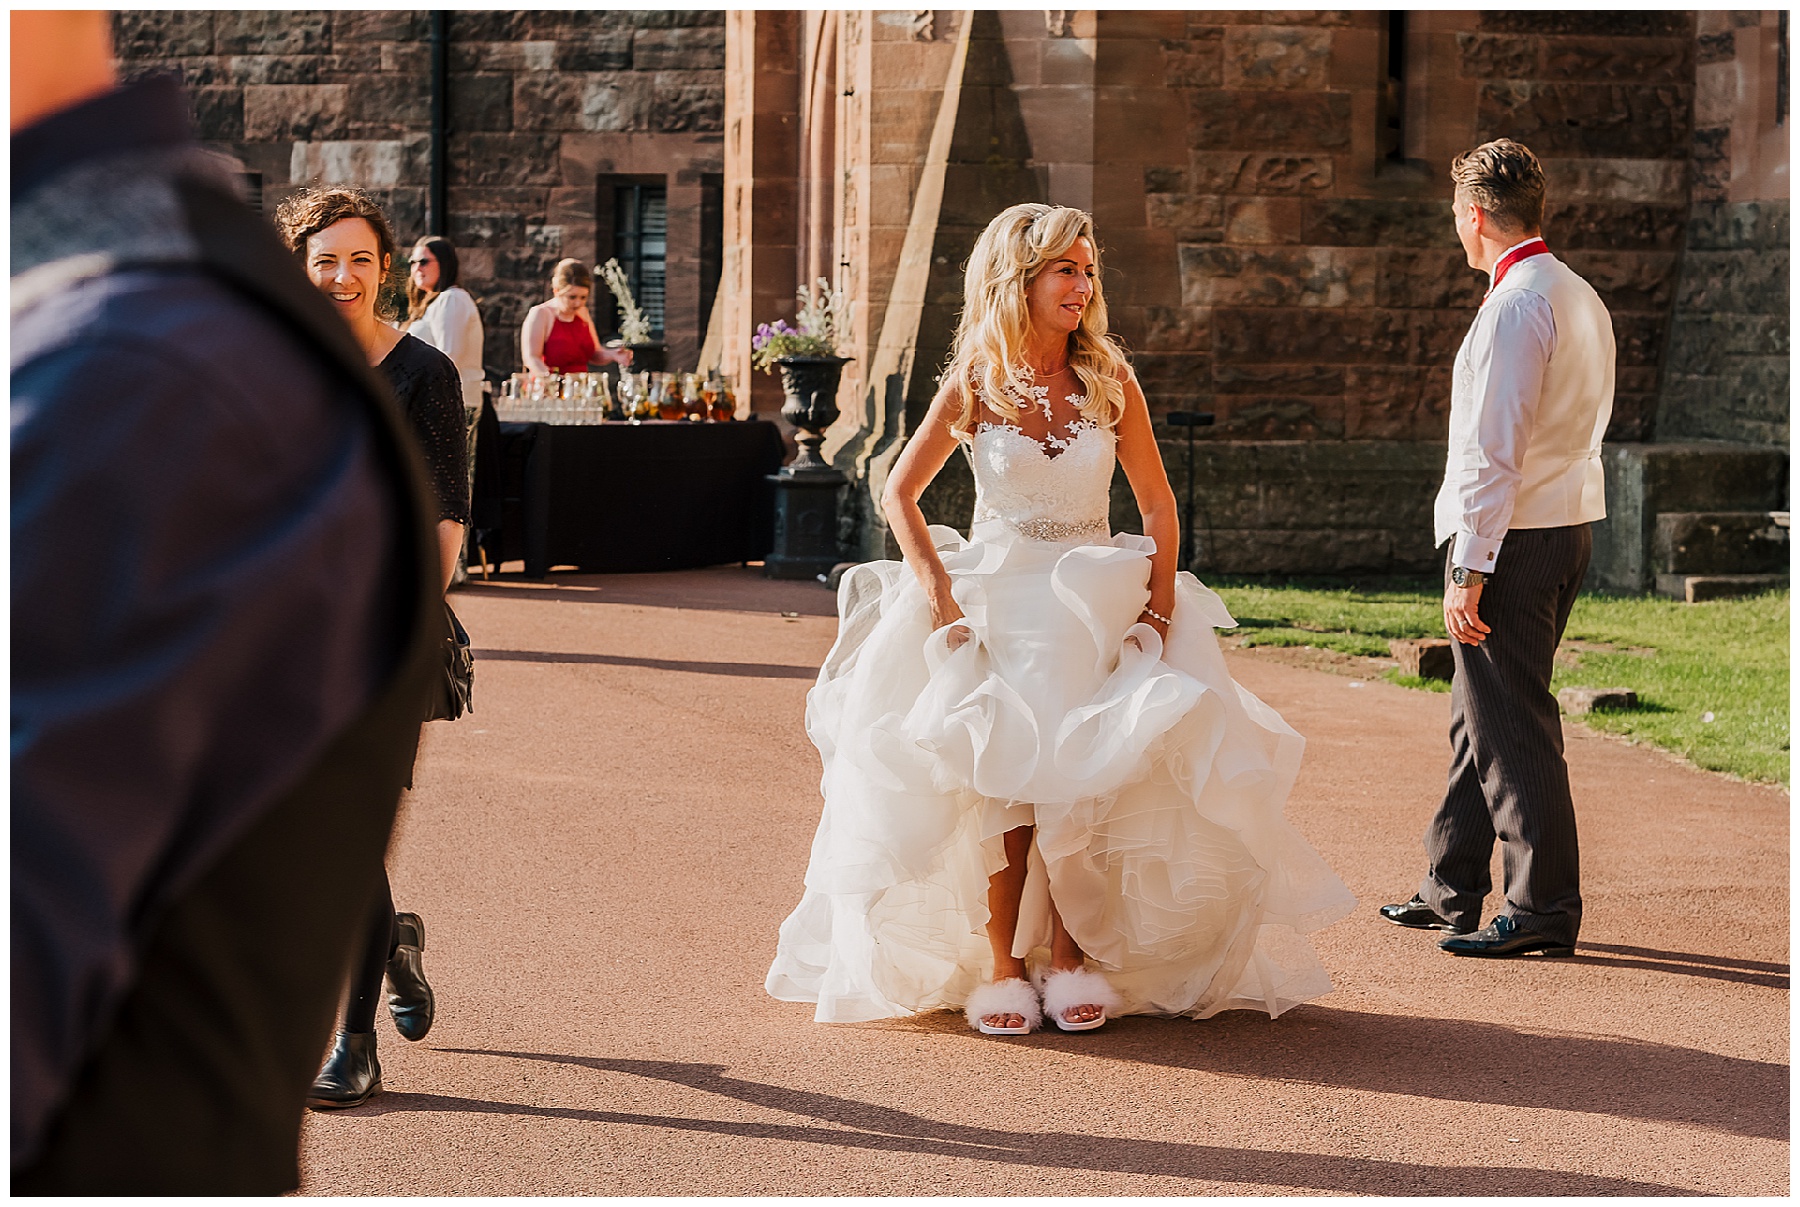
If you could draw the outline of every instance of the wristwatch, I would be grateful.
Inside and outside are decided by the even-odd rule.
[[[1459,566],[1452,566],[1450,578],[1453,585],[1463,588],[1481,586],[1486,580],[1486,575],[1479,571]]]

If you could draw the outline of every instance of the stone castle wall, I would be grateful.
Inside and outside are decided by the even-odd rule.
[[[715,11],[451,11],[448,19],[448,235],[460,251],[464,284],[478,298],[486,332],[485,360],[492,375],[519,368],[518,329],[526,309],[547,297],[550,269],[564,255],[594,262],[612,253],[596,245],[610,216],[610,199],[598,198],[606,177],[666,179],[670,213],[668,332],[671,364],[692,365],[705,321],[700,262],[707,188],[719,188],[724,86],[724,13]],[[126,75],[173,70],[188,84],[198,136],[262,176],[266,211],[301,186],[324,184],[364,187],[382,201],[404,246],[425,232],[430,146],[429,19],[425,11],[120,11],[114,40]]]
[[[1708,10],[1698,15],[1693,191],[1656,430],[1659,438],[1723,440],[1785,447],[1789,437],[1789,215],[1785,149],[1769,145],[1787,139],[1786,114],[1772,111],[1776,99],[1764,84],[1769,73],[1782,70],[1777,13]]]

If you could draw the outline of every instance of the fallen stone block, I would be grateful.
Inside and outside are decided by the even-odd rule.
[[[1789,587],[1789,577],[1784,574],[1699,575],[1657,574],[1656,589],[1658,594],[1689,603],[1698,603],[1763,593]]]
[[[1627,711],[1636,709],[1638,701],[1634,690],[1625,688],[1564,687],[1557,694],[1558,702],[1564,712],[1576,716],[1598,711]]]
[[[1390,653],[1399,663],[1400,674],[1408,676],[1449,681],[1454,678],[1454,657],[1451,643],[1448,639],[1427,638],[1423,639],[1396,639],[1390,641]]]

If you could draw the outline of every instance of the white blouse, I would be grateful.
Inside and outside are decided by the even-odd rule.
[[[456,364],[463,382],[480,382],[483,378],[483,327],[477,306],[469,293],[460,286],[453,286],[434,297],[419,320],[409,328],[409,333],[441,351]]]

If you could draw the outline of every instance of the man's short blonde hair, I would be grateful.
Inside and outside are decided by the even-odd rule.
[[[1542,226],[1546,186],[1545,175],[1535,155],[1522,144],[1504,138],[1488,142],[1459,156],[1452,162],[1450,174],[1457,190],[1508,228],[1516,227],[1520,232],[1538,231]]]

